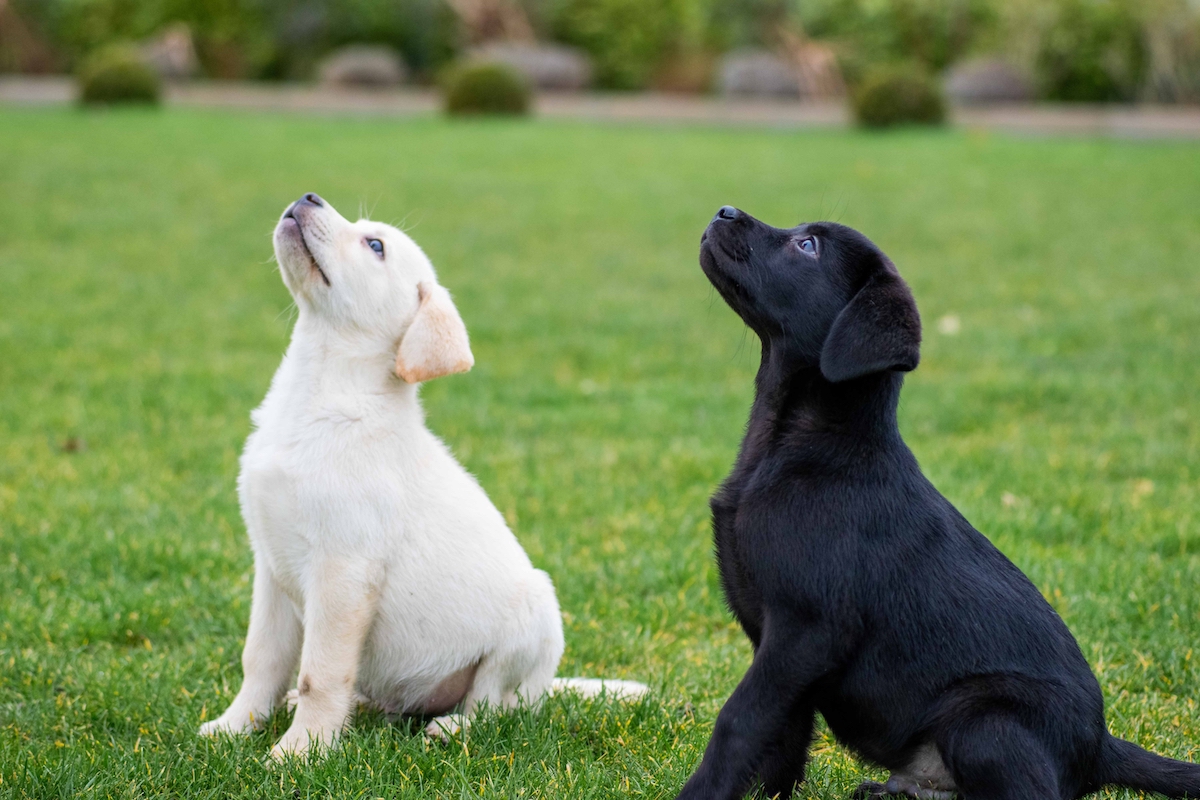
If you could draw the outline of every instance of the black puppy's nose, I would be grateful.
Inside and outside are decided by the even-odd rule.
[[[297,201],[297,205],[304,204],[310,204],[319,207],[323,207],[326,203],[317,194],[309,192],[305,194]]]
[[[740,215],[739,210],[729,205],[725,205],[720,208],[714,218],[729,220],[736,220]]]

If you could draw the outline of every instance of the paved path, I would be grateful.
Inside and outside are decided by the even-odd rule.
[[[549,118],[790,128],[845,127],[851,122],[843,104],[720,98],[665,94],[543,93],[536,100],[537,115]],[[1060,135],[1200,139],[1200,106],[1124,106],[1040,104],[957,108],[952,111],[953,123],[961,127],[998,130],[1031,135]],[[333,89],[301,84],[290,85],[213,81],[169,86],[165,102],[176,106],[330,114],[401,116],[433,114],[441,107],[437,93],[429,89],[367,90]],[[74,101],[74,86],[70,78],[0,77],[0,105],[63,105]]]

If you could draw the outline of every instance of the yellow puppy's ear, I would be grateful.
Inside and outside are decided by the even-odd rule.
[[[416,316],[399,344],[395,368],[397,376],[409,383],[418,383],[442,376],[471,370],[474,362],[465,326],[447,290],[434,282],[420,282],[418,286],[419,306]]]

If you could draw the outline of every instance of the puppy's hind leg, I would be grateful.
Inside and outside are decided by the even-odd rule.
[[[437,717],[428,724],[425,731],[428,736],[446,740],[468,726],[470,717],[482,703],[494,708],[507,709],[515,708],[522,702],[535,706],[550,690],[564,647],[561,616],[552,582],[544,572],[536,571],[536,578],[528,587],[512,637],[500,643],[482,659],[475,674],[473,685],[464,699],[459,713]]]
[[[1061,788],[1054,758],[1031,732],[1012,717],[1000,712],[989,712],[950,722],[948,728],[937,735],[937,746],[963,800],[1068,800]]]

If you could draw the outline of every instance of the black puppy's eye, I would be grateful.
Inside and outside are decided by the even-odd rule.
[[[384,246],[381,240],[372,238],[368,238],[366,241],[369,247],[381,258],[384,256]]]
[[[796,241],[797,248],[807,255],[814,257],[818,255],[818,250],[816,238],[811,236],[802,238]]]

